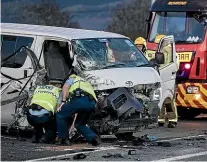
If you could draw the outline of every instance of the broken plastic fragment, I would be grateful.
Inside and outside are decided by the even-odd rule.
[[[169,147],[173,146],[170,144],[172,143],[167,142],[157,142],[158,146]]]
[[[85,159],[87,156],[85,154],[81,153],[80,154],[76,154],[73,158],[75,160],[81,159]]]
[[[128,153],[128,155],[136,155],[136,150],[129,150]]]
[[[117,153],[117,154],[106,153],[108,154],[106,155],[101,156],[104,158],[123,158],[123,156],[122,155]]]

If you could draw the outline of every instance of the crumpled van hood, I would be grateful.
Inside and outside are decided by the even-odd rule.
[[[160,76],[159,75],[157,71],[151,67],[132,67],[128,68],[118,68],[104,69],[100,70],[86,71],[85,73],[87,76],[87,78],[94,78],[89,80],[94,87],[95,90],[101,90],[117,88],[122,87],[132,87],[139,84],[152,84],[157,82],[161,82]]]

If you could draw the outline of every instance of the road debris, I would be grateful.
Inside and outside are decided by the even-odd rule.
[[[133,145],[136,146],[144,145],[145,147],[146,143],[156,141],[156,137],[154,136],[148,136],[146,133],[146,135],[139,137],[135,138],[132,142]]]
[[[129,145],[127,144],[130,142],[126,141],[120,141],[116,142],[116,145],[123,146]]]
[[[74,160],[85,159],[87,156],[85,154],[81,153],[80,154],[76,154],[73,158]]]
[[[146,127],[147,129],[151,129],[158,128],[158,124],[156,123],[152,123],[154,124],[151,124]]]
[[[147,146],[157,146],[168,147],[172,147],[172,144],[169,142],[152,142],[147,144],[149,145]]]
[[[144,136],[136,138],[136,139],[132,141],[132,145],[137,146],[159,146],[166,147],[170,147],[172,146],[171,143],[167,142],[156,142],[156,138],[157,137],[153,136],[144,135]]]
[[[17,139],[19,141],[26,141],[26,138],[25,138],[18,136]]]
[[[87,143],[75,143],[71,146],[62,146],[43,144],[42,143],[36,144],[30,144],[31,137],[26,138],[28,141],[20,141],[16,140],[16,133],[12,136],[7,134],[8,133],[3,133],[1,138],[2,150],[2,154],[1,161],[24,161],[34,159],[49,158],[47,159],[42,159],[45,161],[59,161],[107,161],[139,161],[137,160],[146,161],[151,161],[161,159],[163,156],[163,159],[176,156],[184,155],[188,153],[201,152],[206,150],[206,146],[207,140],[204,140],[207,136],[203,134],[203,130],[206,129],[206,121],[180,121],[180,126],[182,127],[177,127],[173,130],[167,131],[161,128],[157,133],[156,130],[150,130],[141,135],[139,134],[135,135],[140,138],[143,135],[147,134],[152,136],[156,134],[157,140],[155,141],[143,142],[143,145],[137,146],[132,145],[132,141],[121,141],[124,146],[116,145],[118,141],[114,136],[102,136],[103,142],[102,146],[98,147],[94,147]],[[72,157],[79,153],[83,153],[88,156],[84,159],[76,160]],[[173,146],[169,147],[164,147],[162,143],[159,147],[157,142],[165,142],[169,142]],[[201,127],[195,128],[195,132],[193,132],[191,126],[195,122]],[[201,138],[193,141],[183,139],[194,138],[198,137]],[[132,152],[128,154],[129,150],[136,150],[136,151],[136,155],[128,155],[135,153],[135,151],[130,151]],[[202,161],[206,161],[204,156],[199,157]],[[112,151],[114,152],[110,151],[110,146],[116,148]],[[124,158],[118,158],[121,156],[116,154],[121,154]],[[111,153],[112,155],[107,155],[107,153]],[[103,155],[106,155],[104,159]],[[189,159],[192,160],[197,160],[195,159]]]
[[[67,157],[58,159],[59,160],[65,160],[70,161],[71,159]],[[54,159],[51,160],[57,161],[58,160],[54,158]]]
[[[194,144],[193,143],[189,143],[188,146],[193,146]]]
[[[200,141],[207,140],[205,137],[196,137],[194,138],[184,138],[184,140],[194,141],[197,140],[195,141]]]
[[[172,146],[170,142],[157,142],[158,146],[169,147],[171,147]]]
[[[107,153],[107,155],[104,155],[101,157],[106,158],[124,158],[121,154],[117,153],[113,154],[111,153]]]
[[[128,153],[128,155],[136,155],[136,150],[129,150]]]
[[[195,139],[199,141],[202,140],[206,140],[206,138],[204,137],[199,137]]]

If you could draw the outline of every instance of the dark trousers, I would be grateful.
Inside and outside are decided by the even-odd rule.
[[[43,127],[45,130],[45,137],[47,141],[54,141],[56,137],[56,122],[54,117],[49,116],[49,114],[46,114],[38,116],[32,115],[28,112],[27,119],[30,125],[34,126],[34,132],[35,138],[36,140],[40,140],[44,133],[43,131]]]
[[[71,101],[67,103],[62,106],[61,111],[57,112],[56,115],[57,127],[58,133],[58,137],[62,139],[68,139],[68,134],[69,127],[68,120],[73,114],[78,113],[75,124],[75,127],[78,131],[80,133],[84,136],[89,143],[91,143],[91,141],[96,135],[94,132],[89,129],[86,125],[88,121],[90,115],[95,108],[95,102],[88,97],[89,96],[83,96],[85,97],[76,98]]]

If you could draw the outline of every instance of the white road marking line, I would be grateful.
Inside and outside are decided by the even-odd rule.
[[[86,149],[97,149],[101,150],[112,149],[117,149],[117,147],[113,146],[104,146],[106,147],[103,146],[101,147],[93,147],[95,148],[91,147],[87,147]]]
[[[187,139],[185,138],[189,139],[187,138],[191,139],[189,138],[203,137],[207,137],[207,135],[195,135],[197,136],[192,136],[178,137],[170,139],[162,140],[161,138],[159,141],[159,139],[156,141],[161,142],[174,141],[176,140]],[[9,139],[17,140],[17,138],[10,137],[6,136],[1,136],[2,138]]]
[[[64,151],[70,151],[74,149],[72,149],[64,149]]]
[[[108,147],[99,147],[101,148],[96,150],[90,151],[84,151],[86,152],[83,151],[75,153],[66,154],[54,156],[42,158],[30,160],[26,161],[27,162],[38,161],[41,160],[39,161],[44,160],[50,160],[56,158],[68,157],[69,156],[78,154],[82,153],[85,154],[94,152],[98,152],[112,149],[116,149],[116,147],[110,147],[112,148]]]
[[[189,158],[194,157],[205,155],[207,155],[207,151],[203,152],[190,154],[179,156],[168,158],[155,161],[151,161],[153,162],[157,162],[168,161],[172,161],[185,159]]]
[[[10,139],[17,140],[17,138],[14,138],[5,136],[1,136],[1,138]]]
[[[207,135],[198,135],[194,136],[188,136],[175,138],[164,140],[159,140],[158,138],[157,142],[166,142],[180,140],[185,139],[189,139],[199,137],[207,137]]]

